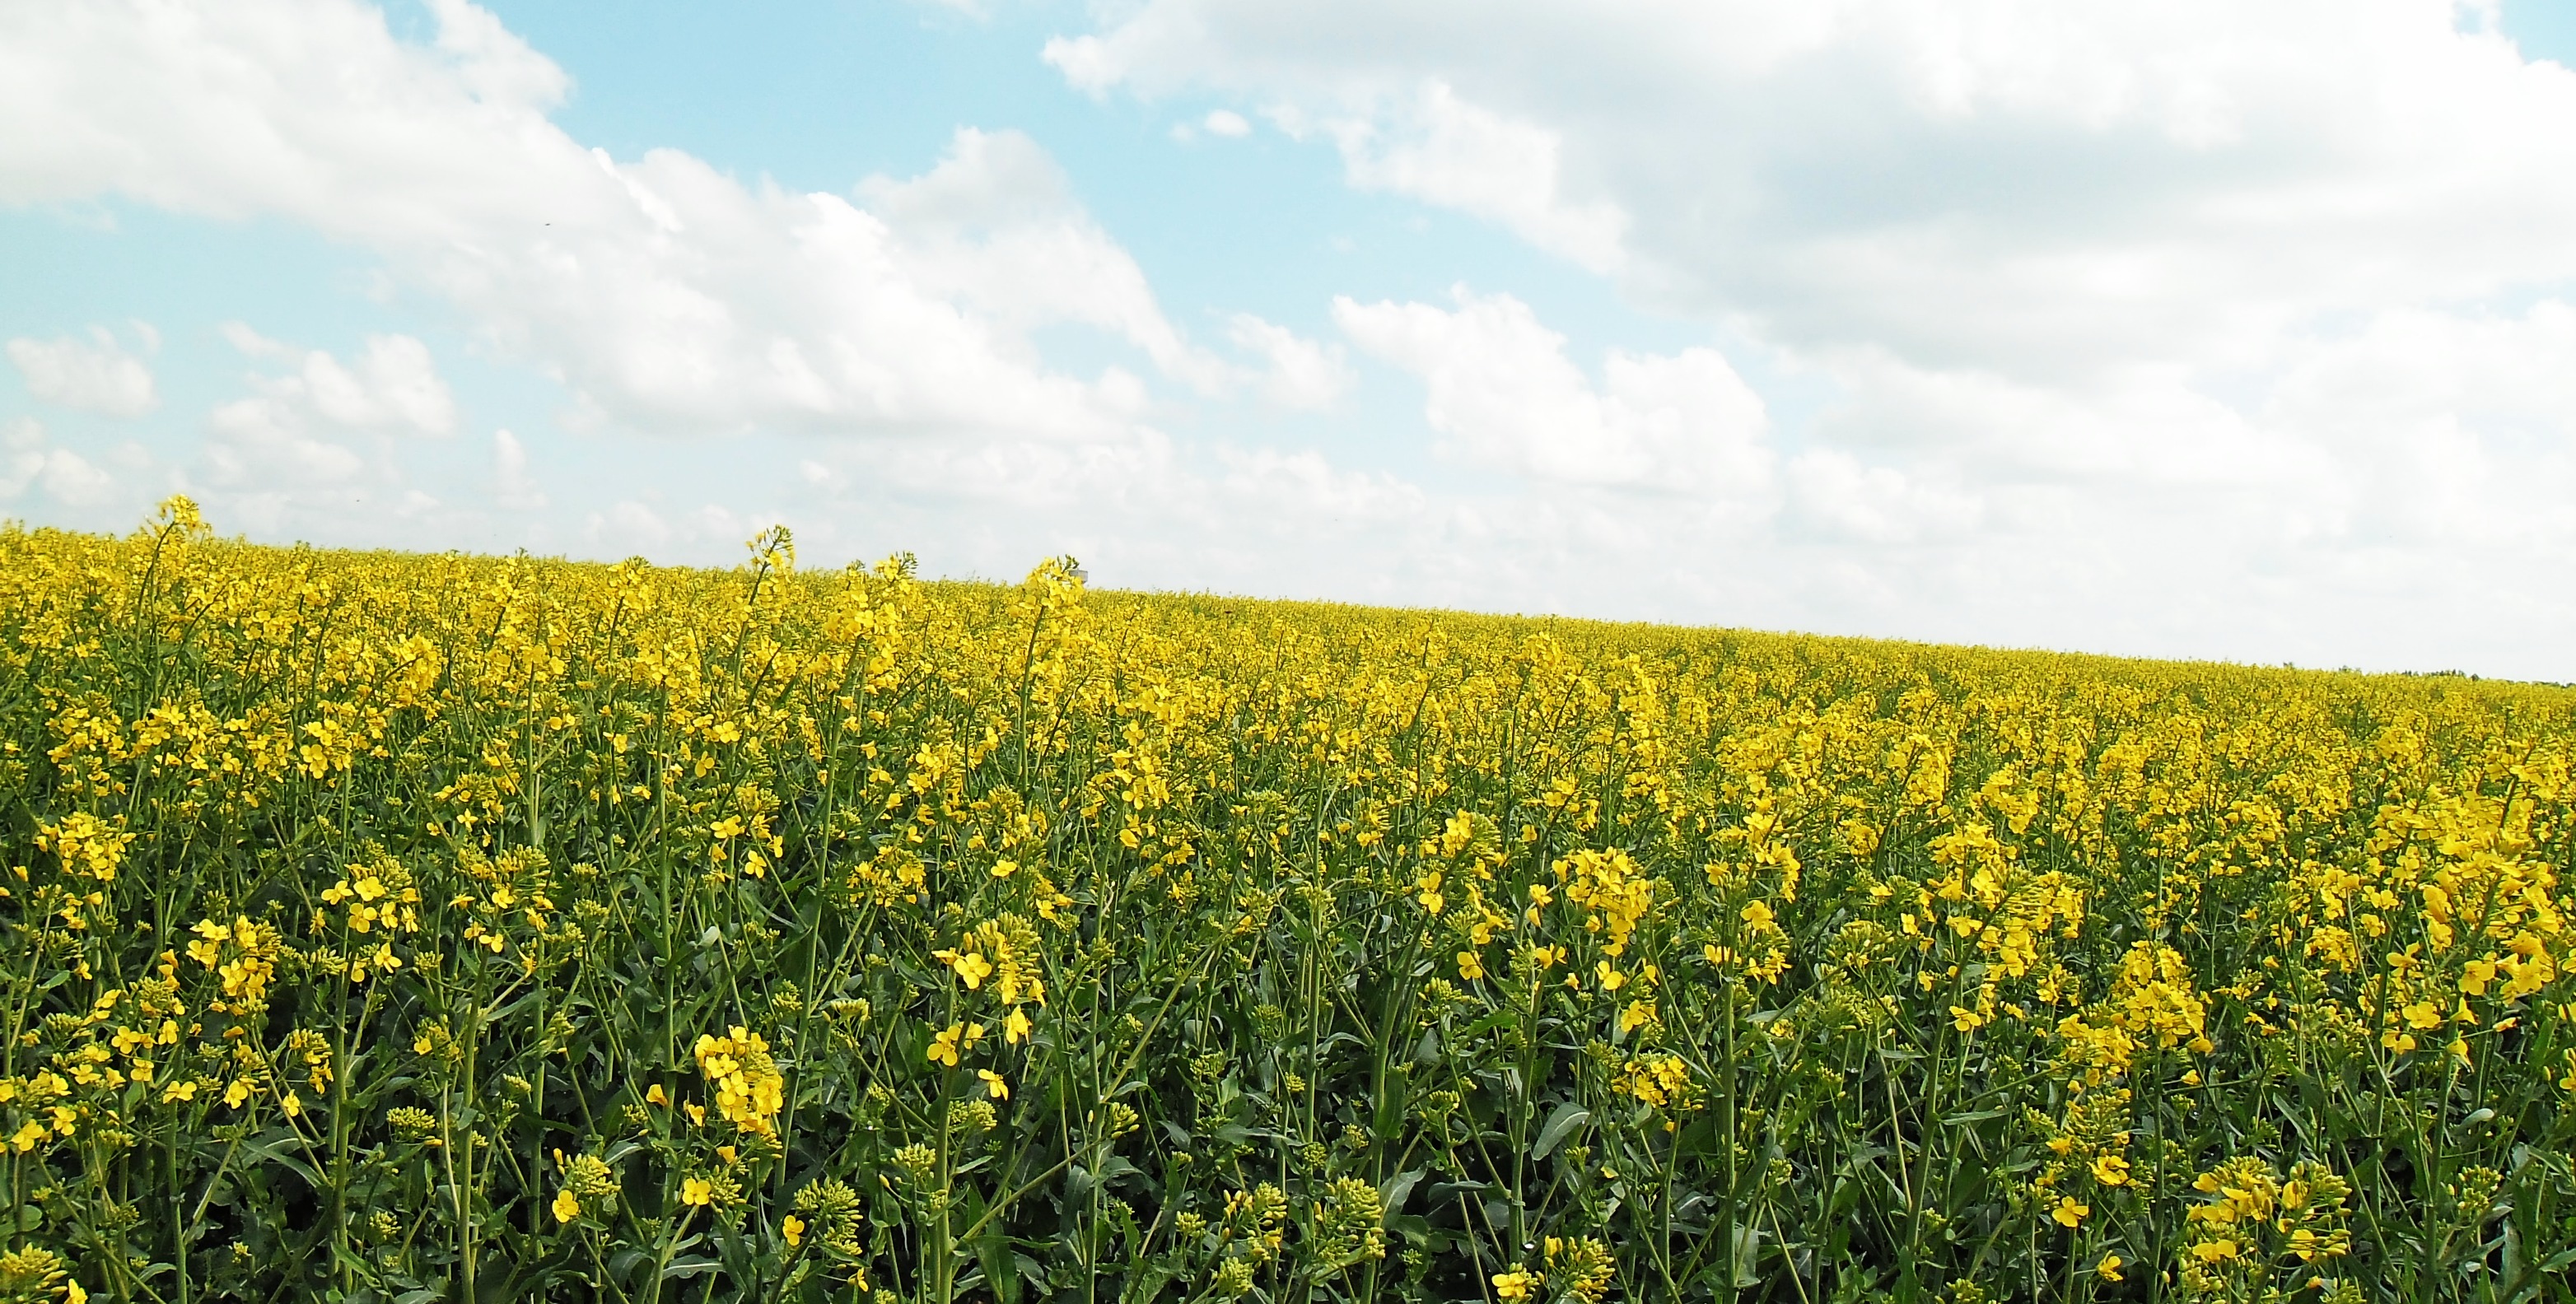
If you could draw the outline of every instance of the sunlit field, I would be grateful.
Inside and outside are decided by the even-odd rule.
[[[1697,630],[1086,591],[1068,560],[1010,586],[918,582],[907,562],[809,573],[778,531],[736,571],[276,549],[221,541],[181,499],[130,538],[0,531],[0,1120],[1,1300],[1203,1301],[2564,1300],[2576,1239],[2576,985],[2564,974],[2576,691],[2441,677],[2367,677]]]

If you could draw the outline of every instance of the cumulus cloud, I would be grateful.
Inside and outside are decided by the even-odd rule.
[[[1493,220],[1533,243],[1595,272],[1616,272],[1624,260],[1623,238],[1629,217],[1617,203],[1601,199],[1579,200],[1568,197],[1561,166],[1562,135],[1526,119],[1506,115],[1460,98],[1447,83],[1434,78],[1410,95],[1368,95],[1317,118],[1290,102],[1272,108],[1271,117],[1293,137],[1327,136],[1344,159],[1347,180],[1357,188],[1395,192]]]
[[[1239,349],[1264,361],[1256,383],[1264,399],[1277,407],[1294,410],[1329,409],[1356,380],[1339,345],[1309,339],[1252,314],[1235,314],[1228,323],[1227,337]]]
[[[1420,303],[1334,301],[1335,322],[1362,350],[1422,377],[1426,390],[1425,419],[1460,457],[1516,473],[1567,483],[1702,493],[1727,500],[1759,498],[1769,490],[1771,456],[1763,441],[1768,422],[1763,401],[1714,349],[1694,348],[1669,356],[1609,353],[1598,386],[1565,353],[1566,338],[1542,325],[1527,305],[1506,294],[1480,296],[1460,287],[1452,310]]]
[[[242,323],[230,322],[222,328],[226,340],[247,357],[285,363],[291,368],[283,375],[254,375],[249,383],[267,402],[304,409],[321,422],[351,430],[391,430],[409,434],[441,436],[452,434],[457,416],[452,391],[437,371],[425,342],[407,335],[370,335],[354,365],[345,365],[327,351],[303,349],[266,338]]]
[[[94,327],[88,340],[71,337],[49,339],[13,338],[6,343],[6,351],[34,398],[54,405],[121,418],[134,418],[148,414],[159,405],[153,375],[147,364],[121,347],[109,331]],[[147,353],[158,346],[158,334],[147,325],[136,323]]]
[[[588,548],[729,561],[752,528],[784,515],[817,556],[921,548],[941,570],[1017,576],[1033,557],[1071,550],[1123,582],[2164,652],[2504,668],[2565,678],[2576,615],[2561,596],[2576,531],[2576,72],[2526,61],[2470,7],[2439,0],[2301,0],[2073,9],[2039,0],[1928,7],[1905,0],[1644,0],[1618,5],[1132,0],[1045,50],[1058,76],[1084,91],[1186,104],[1176,136],[1248,136],[1255,120],[1336,157],[1347,186],[1468,214],[1588,272],[1698,339],[1623,350],[1492,291],[1423,302],[1367,284],[1333,285],[1334,339],[1223,311],[1193,340],[1041,146],[1012,130],[959,129],[929,171],[812,193],[740,178],[677,150],[614,158],[555,125],[570,79],[485,10],[438,0],[416,41],[360,0],[247,0],[219,7],[37,0],[0,13],[0,204],[132,202],[210,218],[285,220],[376,256],[391,287],[452,306],[487,350],[558,378],[591,431],[753,436],[670,459],[732,480],[668,499],[626,484],[536,483],[529,440],[453,441],[466,417],[421,342],[392,334],[329,353],[232,332],[257,371],[215,412],[189,478],[254,531],[322,520],[445,522],[550,503]],[[1446,467],[1407,478],[1319,449],[1173,438],[1161,391],[1316,411],[1348,401],[1360,362],[1406,376]],[[113,415],[154,347],[144,333],[12,342],[37,401]],[[51,443],[30,423],[0,447],[0,489],[111,502],[161,473]],[[731,451],[797,432],[870,437],[799,442],[773,485]],[[403,469],[442,448],[468,506],[447,507]],[[1041,351],[1065,325],[1109,344],[1077,373]],[[57,373],[125,380],[41,387],[17,343]]]
[[[0,425],[0,498],[14,499],[27,489],[45,465],[46,434],[41,424],[32,418],[20,417]]]
[[[42,424],[24,416],[0,426],[0,500],[17,500],[31,490],[40,490],[52,503],[70,510],[77,519],[93,522],[101,518],[98,509],[136,495],[132,491],[151,469],[150,458],[137,445],[125,445],[109,455],[105,467],[74,450],[54,445]]]
[[[1218,480],[1226,497],[1237,502],[1267,504],[1269,516],[1315,524],[1393,524],[1420,517],[1432,504],[1421,487],[1384,472],[1372,473],[1335,468],[1326,457],[1312,450],[1289,453],[1267,448],[1241,452],[1226,450],[1219,455],[1223,470]]]
[[[351,359],[270,338],[237,321],[223,326],[224,337],[257,368],[243,378],[248,394],[216,405],[206,418],[205,436],[187,473],[189,488],[207,497],[209,508],[261,533],[320,526],[365,538],[376,528],[441,511],[440,500],[413,485],[401,451],[407,443],[451,437],[457,424],[456,400],[423,341],[404,335],[370,335]]]
[[[1132,377],[1113,369],[1086,380],[1044,367],[1026,333],[1056,321],[1090,325],[1132,342],[1163,372],[1200,389],[1224,384],[1223,364],[1183,342],[1160,313],[1132,260],[1089,221],[1041,150],[1018,133],[960,131],[948,158],[921,179],[868,181],[848,196],[747,185],[684,153],[661,149],[624,161],[578,143],[548,118],[570,85],[562,70],[466,0],[434,2],[435,38],[422,45],[395,38],[380,10],[353,0],[256,0],[204,10],[118,1],[17,5],[0,14],[0,114],[19,127],[0,141],[0,202],[25,203],[119,196],[189,214],[281,217],[380,252],[400,281],[458,304],[494,343],[559,375],[582,405],[635,427],[686,432],[768,427],[852,432],[1007,431],[1055,437],[1100,437],[1126,429],[1143,399]],[[98,87],[154,85],[150,96],[98,94]]]
[[[1092,221],[1075,199],[1061,169],[1035,142],[1020,132],[959,128],[946,157],[928,173],[905,181],[879,177],[862,182],[856,193],[887,225],[912,281],[923,292],[971,307],[1017,339],[1034,327],[1056,322],[1077,322],[1123,338],[1142,350],[1164,373],[1211,394],[1226,387],[1226,368],[1219,359],[1186,343],[1161,311],[1143,273],[1130,255]]]
[[[673,539],[673,529],[660,512],[640,500],[621,500],[605,511],[592,513],[587,520],[584,533],[594,548],[622,549],[632,554],[661,549]]]
[[[2576,72],[2523,61],[2501,35],[2462,26],[2450,0],[2315,1],[2250,7],[2216,1],[2072,12],[2042,0],[2004,0],[1963,10],[1875,0],[1799,5],[1661,0],[1615,7],[1287,5],[1275,0],[1147,0],[1047,53],[1075,86],[1157,95],[1207,87],[1268,101],[1284,122],[1318,124],[1342,144],[1354,179],[1488,217],[1588,264],[1618,271],[1636,292],[1664,304],[1754,316],[1781,342],[1888,346],[1910,359],[2047,371],[2153,355],[2227,359],[2260,352],[2279,327],[2319,310],[2468,295],[2576,274],[2576,139]]]
[[[2268,427],[2301,432],[2339,479],[2351,538],[2373,544],[2430,549],[2458,546],[2492,547],[2520,559],[2507,573],[2576,559],[2576,375],[2576,307],[2546,299],[2519,313],[2467,313],[2427,309],[2389,310],[2348,336],[2302,341],[2266,396],[2258,418]]]
[[[2075,10],[2038,0],[1941,7],[1877,0],[1778,6],[1750,0],[1645,0],[1624,6],[1284,4],[1276,0],[1140,0],[1047,47],[1047,59],[1079,90],[1152,98],[1213,93],[1256,104],[1286,132],[1337,148],[1349,183],[1474,215],[1611,279],[1639,306],[1698,319],[1759,357],[1767,393],[1800,395],[1765,490],[1775,533],[1733,554],[1785,576],[1776,598],[1733,597],[1798,624],[2148,650],[2355,660],[2476,659],[2564,679],[2576,618],[2556,595],[2576,554],[2576,307],[2576,71],[2523,59],[2487,8],[2441,0],[2306,0],[2252,7],[2213,1]],[[1459,453],[1570,488],[1555,500],[1570,530],[1598,489],[1667,482],[1656,467],[1691,464],[1639,433],[1646,358],[1583,378],[1526,315],[1463,299],[1456,306],[1345,304],[1341,324],[1360,350],[1422,376],[1429,418]],[[1714,372],[1667,366],[1677,393],[1725,393]],[[2390,626],[2394,598],[2446,617]],[[1562,535],[1620,556],[1617,530]],[[1668,514],[1675,547],[1697,528]],[[1684,509],[1634,506],[1621,521]]]
[[[118,481],[115,475],[69,449],[55,448],[47,453],[40,480],[47,496],[71,508],[95,507],[116,496]]]
[[[209,438],[202,452],[207,483],[216,489],[275,500],[290,489],[328,489],[356,481],[368,470],[370,459],[364,452],[333,436],[333,432],[315,430],[294,406],[247,398],[219,406],[209,418]],[[273,512],[264,513],[263,519],[273,519]]]
[[[658,560],[679,556],[704,564],[732,565],[744,559],[747,541],[776,524],[790,521],[794,514],[773,506],[744,510],[718,502],[705,502],[692,509],[674,509],[657,490],[642,497],[621,499],[606,509],[589,513],[580,532],[590,551],[599,556],[648,555]],[[821,532],[827,539],[833,533],[828,523]]]
[[[1823,448],[1797,457],[1786,468],[1798,527],[1814,535],[1877,545],[1914,544],[1929,538],[1960,539],[1979,525],[1985,504],[1980,499],[1956,485],[1928,484],[1890,466],[1865,464],[1848,453]]]
[[[517,511],[530,511],[544,508],[549,500],[535,482],[530,472],[527,452],[521,440],[506,428],[494,432],[493,479],[494,502],[502,508]]]
[[[1468,591],[1425,580],[1454,569],[1442,544],[1452,509],[1437,495],[1395,474],[1339,466],[1316,449],[1196,447],[1149,432],[1136,440],[1085,445],[1060,441],[916,442],[865,450],[833,449],[803,462],[785,516],[811,551],[877,558],[895,551],[916,551],[934,572],[1016,579],[1039,557],[1070,553],[1083,559],[1098,586],[1172,587],[1293,596],[1412,602]]]

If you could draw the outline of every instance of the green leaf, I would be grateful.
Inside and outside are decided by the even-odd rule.
[[[664,1268],[661,1275],[664,1280],[689,1278],[712,1272],[721,1266],[719,1259],[701,1256],[688,1256],[675,1259]]]
[[[1758,1264],[1762,1234],[1758,1228],[1740,1225],[1733,1230],[1733,1286],[1738,1289],[1745,1289],[1759,1284]]]
[[[1573,1132],[1589,1121],[1589,1112],[1569,1102],[1559,1106],[1549,1117],[1531,1148],[1530,1157],[1534,1160],[1546,1158]]]
[[[1494,1188],[1492,1183],[1483,1181],[1435,1182],[1427,1192],[1426,1200],[1435,1209],[1462,1195],[1476,1194]]]
[[[1400,1212],[1411,1191],[1424,1175],[1425,1170],[1417,1168],[1405,1172],[1388,1179],[1380,1189],[1382,1207],[1390,1220]]]
[[[977,1253],[981,1268],[998,1304],[1018,1304],[1020,1275],[1009,1241],[1002,1231],[1000,1219],[988,1223],[977,1247]]]
[[[1432,1234],[1432,1229],[1427,1219],[1420,1215],[1394,1215],[1387,1219],[1385,1225],[1388,1230],[1402,1237],[1408,1246],[1419,1248],[1427,1244]]]
[[[1403,1099],[1398,1092],[1390,1090],[1380,1099],[1371,1124],[1371,1131],[1378,1140],[1393,1141],[1401,1136],[1404,1123]]]

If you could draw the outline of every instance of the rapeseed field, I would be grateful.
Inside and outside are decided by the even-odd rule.
[[[735,571],[278,549],[221,541],[181,499],[129,538],[0,530],[0,1300],[1214,1301],[2565,1300],[2576,1251],[2576,986],[2567,975],[2576,691],[2444,677],[2367,677],[1692,630],[1085,591],[1069,560],[1008,586],[919,582],[907,561],[809,574],[777,530]]]

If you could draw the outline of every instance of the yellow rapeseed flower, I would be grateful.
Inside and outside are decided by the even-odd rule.
[[[994,973],[994,967],[981,953],[973,951],[940,950],[933,957],[946,963],[969,990],[979,990],[984,979]]]
[[[964,1023],[955,1023],[937,1033],[927,1051],[926,1057],[928,1061],[941,1064],[953,1069],[959,1066],[961,1061],[960,1045],[965,1029]]]

